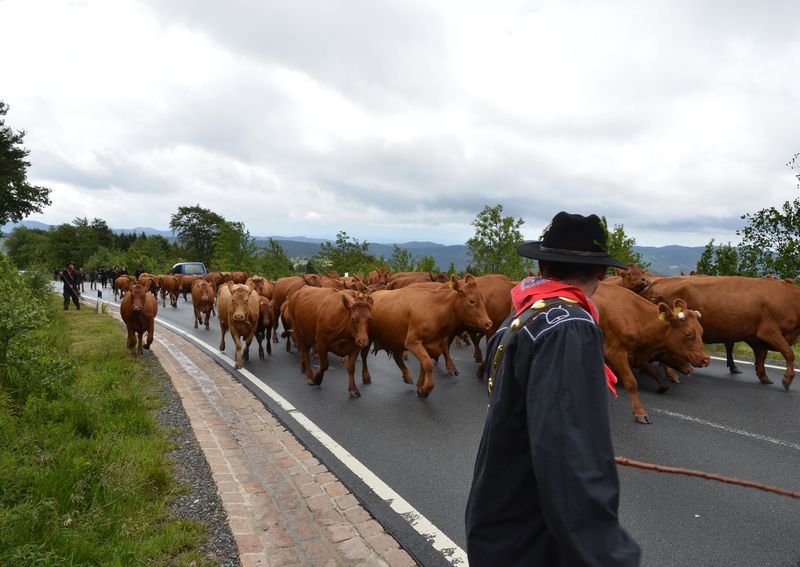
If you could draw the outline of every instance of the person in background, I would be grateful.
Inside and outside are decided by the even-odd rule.
[[[97,282],[99,275],[97,268],[93,268],[90,273],[89,278],[90,276],[90,290],[94,290],[97,286]]]
[[[538,260],[541,276],[526,277],[511,291],[513,313],[500,327],[488,346],[487,363],[490,403],[476,460],[465,516],[468,558],[471,567],[496,566],[638,566],[641,552],[639,546],[621,526],[618,518],[619,484],[614,457],[608,411],[609,390],[615,395],[616,376],[604,364],[603,336],[598,325],[598,313],[590,298],[610,266],[625,267],[606,252],[606,233],[599,218],[558,212],[539,240],[516,248],[522,256]]]
[[[65,269],[60,272],[60,278],[63,283],[64,310],[68,310],[69,306],[70,300],[74,302],[76,309],[80,309],[78,280],[80,276],[79,272],[75,270],[73,262],[68,262]]]

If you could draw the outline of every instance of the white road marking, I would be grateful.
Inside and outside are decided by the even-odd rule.
[[[800,444],[790,442],[760,434],[754,433],[739,429],[708,421],[698,418],[666,410],[656,409],[652,409],[651,411],[714,428],[739,435],[756,439],[788,448],[800,451]]]
[[[362,463],[289,402],[248,370],[244,368],[237,370],[293,417],[297,422],[302,427],[336,457],[346,467],[359,478],[395,512],[409,522],[412,528],[424,538],[454,566],[468,566],[467,554],[452,540]],[[220,358],[231,367],[235,367],[235,360],[211,347],[198,338],[171,324],[156,318],[158,323],[192,341],[205,350]],[[112,302],[102,300],[99,300],[117,306]]]

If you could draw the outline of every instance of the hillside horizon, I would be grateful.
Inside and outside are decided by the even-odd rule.
[[[457,271],[463,271],[470,262],[469,250],[465,244],[446,245],[430,241],[415,240],[406,242],[385,243],[371,242],[367,240],[370,254],[388,259],[392,254],[394,245],[408,250],[414,260],[428,255],[434,258],[439,269],[446,272],[452,262]],[[682,272],[687,274],[696,268],[697,261],[704,250],[705,246],[692,247],[679,245],[649,246],[634,245],[632,249],[642,255],[645,262],[649,264],[648,271],[663,275],[678,275]],[[290,258],[303,257],[307,258],[317,254],[321,243],[333,243],[336,239],[330,239],[301,236],[254,236],[257,246],[264,247],[270,238],[278,242]],[[131,228],[110,228],[113,232],[121,234],[135,234],[160,235],[172,241],[176,238],[171,231],[157,229],[150,227],[133,227]],[[7,234],[19,225],[32,229],[48,230],[53,226],[36,221],[25,221],[18,223],[9,223],[1,227],[2,233]]]

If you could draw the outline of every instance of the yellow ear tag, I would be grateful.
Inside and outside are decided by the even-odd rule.
[[[660,312],[658,316],[659,319],[663,321],[667,320],[666,319],[666,315],[664,312]]]
[[[451,289],[454,289],[455,285],[454,287],[454,282],[450,281],[449,284],[448,284]]]

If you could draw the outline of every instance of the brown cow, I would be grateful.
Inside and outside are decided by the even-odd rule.
[[[206,330],[210,330],[209,320],[214,307],[215,297],[215,293],[212,284],[202,279],[198,279],[193,282],[191,292],[194,315],[194,328],[198,328],[198,323],[204,324]],[[205,319],[203,322],[203,315],[205,315]]]
[[[382,290],[373,292],[373,323],[370,329],[373,336],[374,351],[385,350],[390,353],[398,366],[406,383],[411,383],[411,375],[402,358],[405,351],[411,352],[420,363],[420,372],[417,384],[417,395],[426,398],[434,387],[432,374],[433,358],[445,353],[456,334],[465,328],[477,328],[490,329],[492,322],[487,313],[474,276],[468,274],[463,281],[454,275],[449,286],[409,287],[393,290]]]
[[[399,289],[415,283],[428,283],[432,282],[441,283],[446,283],[450,280],[447,274],[436,274],[432,272],[397,272],[390,277],[386,287],[389,290]]]
[[[187,295],[191,294],[192,284],[197,281],[203,278],[201,276],[193,275],[180,275],[175,277],[177,277],[180,284],[180,292],[183,295],[184,301],[188,301]]]
[[[301,357],[301,371],[305,371],[308,385],[321,385],[325,371],[329,368],[328,351],[347,359],[348,385],[348,393],[351,398],[360,397],[360,392],[355,383],[354,373],[357,357],[370,342],[369,327],[372,314],[373,299],[365,294],[306,286],[295,292],[288,301],[288,313],[292,325],[292,329]],[[320,361],[320,369],[314,375],[310,361],[310,350],[313,347]],[[365,363],[362,367],[362,382],[367,384],[372,381]]]
[[[162,307],[165,307],[166,300],[166,296],[170,295],[170,303],[172,307],[177,308],[177,300],[181,289],[179,281],[174,275],[167,274],[161,276],[160,283],[162,302]]]
[[[475,278],[484,301],[487,312],[492,322],[492,326],[485,333],[487,342],[494,335],[500,325],[511,312],[512,306],[510,291],[518,283],[503,275],[495,274],[482,275]],[[483,375],[483,358],[480,345],[481,334],[470,329],[470,337],[474,346],[474,361],[479,363],[478,376]]]
[[[246,280],[245,284],[253,287],[259,295],[272,301],[273,291],[273,284],[268,279],[258,275],[254,275]]]
[[[372,290],[385,289],[388,284],[391,270],[390,268],[377,268],[369,272],[367,280],[367,284]]]
[[[116,277],[114,288],[114,298],[116,301],[119,293],[119,299],[124,298],[125,294],[133,284],[137,283],[135,276],[123,275]]]
[[[242,359],[249,360],[249,347],[254,337],[258,322],[259,312],[259,297],[252,287],[241,284],[230,283],[220,286],[218,297],[218,315],[221,331],[220,352],[225,350],[225,335],[229,330],[235,345],[235,369],[242,369]],[[244,338],[245,343],[243,348],[241,338]]]
[[[144,349],[149,349],[154,339],[154,322],[157,312],[157,300],[141,285],[137,283],[131,286],[125,295],[120,306],[121,316],[126,325],[128,334],[127,345],[133,355],[142,353]],[[147,332],[147,340],[143,346],[143,332]]]
[[[262,344],[266,336],[266,351],[271,356],[272,350],[270,335],[274,325],[274,319],[272,303],[269,299],[259,294],[259,314],[258,321],[255,333],[255,338],[257,342],[259,351],[259,358],[264,361],[265,357],[264,348]]]
[[[726,345],[727,364],[731,373],[740,373],[733,359],[733,344],[742,340],[754,350],[756,375],[762,384],[772,383],[766,373],[764,364],[769,350],[780,352],[787,362],[782,383],[787,392],[795,375],[794,366],[795,355],[791,347],[800,335],[800,288],[782,280],[728,276],[706,276],[698,277],[686,276],[663,278],[655,282],[644,292],[652,299],[669,300],[674,297],[680,297],[702,312],[703,342],[708,343],[722,343]]]
[[[252,273],[240,271],[234,272],[223,272],[224,278],[226,282],[232,282],[236,284],[245,284],[246,280],[254,275]]]
[[[213,287],[216,294],[219,287],[224,281],[223,273],[218,271],[214,272],[210,272],[200,277],[210,283]]]
[[[706,367],[711,359],[702,344],[702,330],[699,320],[699,312],[689,309],[685,301],[676,298],[672,307],[663,302],[655,305],[629,290],[613,284],[599,285],[591,300],[597,305],[600,316],[600,326],[604,335],[605,359],[622,381],[630,396],[634,418],[637,423],[651,423],[648,415],[638,398],[638,384],[630,367],[647,367],[653,359],[661,361],[685,374],[692,373],[692,367]]]
[[[272,299],[273,307],[273,319],[276,323],[273,327],[272,338],[273,342],[279,342],[276,329],[278,320],[281,315],[281,308],[284,302],[298,289],[308,284],[306,278],[298,276],[288,276],[279,278],[273,288],[273,295]],[[313,274],[306,274],[307,277]]]

